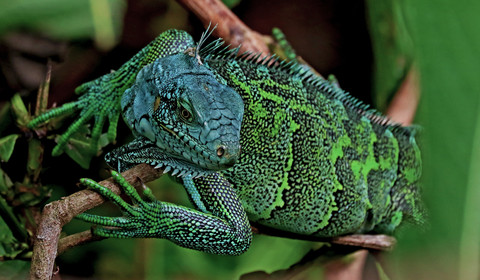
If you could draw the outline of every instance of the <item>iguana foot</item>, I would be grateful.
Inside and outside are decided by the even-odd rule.
[[[235,192],[224,178],[217,174],[214,174],[193,180],[190,175],[184,181],[188,182],[190,191],[195,188],[193,202],[202,204],[198,207],[201,211],[156,200],[148,189],[144,192],[147,196],[148,202],[142,199],[135,189],[118,172],[112,172],[113,177],[127,195],[131,198],[132,204],[125,202],[121,197],[105,187],[90,179],[81,179],[81,183],[94,190],[110,200],[120,208],[124,217],[106,217],[83,213],[76,217],[81,220],[103,226],[92,229],[94,234],[104,237],[127,238],[166,238],[181,246],[211,253],[218,254],[238,255],[247,250],[250,244],[252,235],[248,220]]]
[[[124,91],[118,89],[117,85],[111,82],[115,76],[115,71],[90,82],[83,84],[76,89],[76,93],[85,95],[80,97],[78,101],[68,103],[58,108],[55,108],[33,119],[27,126],[32,129],[54,118],[72,113],[76,111],[80,110],[79,118],[70,125],[66,132],[62,134],[51,154],[57,156],[61,154],[72,135],[78,131],[85,124],[94,117],[94,124],[91,133],[92,153],[96,153],[98,146],[98,142],[104,126],[105,121],[108,119],[110,124],[108,129],[107,136],[109,142],[113,142],[116,137],[116,133],[117,125],[120,113],[119,106],[120,98]]]

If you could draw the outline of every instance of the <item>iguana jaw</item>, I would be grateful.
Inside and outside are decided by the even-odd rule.
[[[194,165],[207,170],[220,170],[232,167],[239,157],[240,151],[239,139],[239,135],[230,135],[231,133],[215,139],[208,139],[205,143],[201,143],[202,134],[210,135],[214,133],[205,133],[204,129],[197,135],[193,132],[185,133],[186,130],[164,124],[160,126],[167,131],[167,134],[156,135],[154,139],[148,139],[155,143],[155,153],[172,159],[176,162],[183,162],[189,165]]]
[[[144,137],[140,136],[133,141],[107,154],[105,157],[106,162],[112,167],[122,172],[140,163],[146,163],[157,168],[164,168],[164,173],[169,173],[176,176],[182,176],[189,175],[196,177],[208,174],[214,172],[220,168],[212,168],[219,165],[207,157],[200,159],[203,155],[202,153],[198,153],[202,156],[194,157],[193,161],[186,161],[188,160],[180,155],[173,156],[165,150],[160,148],[157,144]],[[188,146],[184,146],[184,151],[189,151]],[[228,168],[226,166],[220,169]]]

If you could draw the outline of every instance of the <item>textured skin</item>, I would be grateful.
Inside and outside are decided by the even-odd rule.
[[[413,128],[387,125],[385,119],[373,111],[367,111],[365,107],[334,85],[297,67],[283,64],[271,67],[254,63],[255,59],[232,59],[230,53],[224,54],[217,52],[212,54],[204,53],[207,66],[224,82],[240,94],[245,104],[245,112],[242,124],[241,139],[242,153],[238,162],[232,169],[221,172],[235,187],[250,220],[272,228],[309,236],[328,237],[351,233],[377,232],[391,234],[405,217],[419,222],[422,218],[417,184],[421,173],[420,153],[415,141]]]
[[[131,125],[137,140],[107,155],[106,159],[109,164],[123,170],[140,163],[146,163],[159,167],[173,168],[172,174],[190,174],[197,176],[208,170],[224,169],[233,165],[239,156],[240,150],[239,146],[241,121],[243,114],[243,103],[239,95],[232,89],[218,82],[210,71],[202,65],[198,65],[197,59],[186,54],[181,53],[158,59],[140,71],[134,84],[123,95],[121,104],[125,120]]]
[[[150,238],[148,237],[166,238],[181,246],[216,254],[239,254],[248,249],[252,236],[248,219],[235,192],[227,181],[222,178],[220,174],[215,173],[196,179],[196,184],[201,187],[197,188],[199,197],[198,203],[207,202],[199,206],[202,212],[173,204],[156,200],[149,202],[142,200],[133,187],[126,182],[124,178],[116,172],[112,172],[115,181],[121,185],[125,193],[131,198],[134,205],[128,204],[110,190],[89,179],[82,179],[81,183],[96,190],[121,208],[125,217],[101,217],[84,213],[76,217],[83,220],[106,226],[120,227],[122,229],[102,228],[95,228],[94,233],[101,236],[121,238],[135,237]],[[186,175],[184,181],[186,186],[193,185],[191,175]]]
[[[99,139],[102,132],[105,121],[109,119],[108,138],[111,143],[116,139],[116,130],[119,116],[121,112],[119,104],[122,96],[125,91],[132,86],[139,71],[144,67],[160,57],[164,57],[176,53],[181,52],[194,45],[193,40],[189,34],[183,31],[173,30],[169,30],[164,32],[117,70],[90,82],[83,84],[76,89],[75,92],[82,95],[78,100],[64,105],[58,108],[53,109],[35,118],[28,124],[29,128],[34,128],[51,119],[60,116],[70,114],[76,111],[80,110],[79,117],[67,130],[60,138],[57,145],[52,151],[52,155],[56,156],[61,154],[72,135],[79,130],[81,126],[93,118],[94,120],[94,125],[92,129],[92,151],[96,153]]]
[[[218,254],[240,254],[248,248],[252,235],[247,219],[267,227],[308,237],[329,237],[352,233],[374,232],[391,234],[403,220],[422,221],[423,217],[418,191],[418,183],[421,172],[420,153],[414,138],[415,129],[391,125],[377,112],[370,110],[338,87],[293,63],[280,62],[273,58],[257,62],[259,56],[244,55],[236,57],[237,50],[225,50],[217,40],[200,51],[182,53],[158,59],[140,71],[134,84],[121,98],[125,118],[135,131],[136,140],[107,155],[109,164],[122,170],[141,162],[164,167],[166,171],[181,175],[186,189],[197,210],[157,201],[149,196],[150,202],[145,202],[135,195],[131,186],[114,175],[136,206],[132,206],[94,182],[84,179],[83,183],[96,190],[120,206],[125,216],[113,219],[83,213],[79,218],[97,224],[114,228],[96,228],[95,233],[107,237],[152,237],[167,238],[182,246]],[[186,106],[192,115],[205,116],[200,123],[173,118],[182,115],[179,104],[186,100],[176,88],[189,88]],[[195,145],[183,140],[187,136]],[[242,148],[238,157],[238,142]],[[197,154],[204,154],[202,162]],[[227,156],[234,158],[225,163]]]

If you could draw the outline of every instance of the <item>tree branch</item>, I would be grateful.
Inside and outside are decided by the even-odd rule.
[[[34,240],[34,247],[30,275],[31,279],[51,279],[54,263],[58,249],[58,240],[63,226],[70,221],[75,216],[103,203],[106,200],[99,194],[89,190],[83,190],[57,201],[55,201],[46,205],[43,210],[41,219],[36,232]],[[146,164],[142,164],[122,173],[127,181],[136,187],[140,187],[143,182],[148,182],[159,178],[163,173],[163,169],[157,169]],[[92,237],[83,235],[79,241],[78,237],[70,237],[74,240],[64,240],[60,249],[62,251],[77,244],[90,241]],[[112,177],[99,183],[118,194],[120,190],[114,182]]]
[[[414,65],[410,70],[401,85],[391,102],[386,114],[394,121],[403,125],[410,125],[413,121],[420,97],[420,89],[418,73]]]
[[[229,9],[220,0],[176,0],[188,10],[192,11],[202,22],[206,28],[209,24],[215,25],[218,24],[218,25],[214,32],[214,36],[221,38],[234,47],[241,45],[240,52],[249,51],[266,54],[270,53],[266,41],[272,40],[268,36],[264,36],[248,27]]]

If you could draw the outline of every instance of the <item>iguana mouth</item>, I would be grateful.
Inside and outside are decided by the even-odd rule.
[[[164,168],[163,172],[164,174],[168,173],[173,176],[182,177],[188,175],[192,176],[194,178],[207,175],[216,171],[207,169],[203,169],[198,166],[179,160],[173,159],[175,158],[171,158],[158,163],[154,161],[149,164],[157,168]]]
[[[208,170],[220,170],[232,167],[238,159],[240,152],[240,148],[239,144],[235,145],[235,143],[230,142],[226,142],[218,145],[214,151],[201,147],[205,147],[205,143],[199,143],[199,141],[186,134],[175,127],[168,128],[165,123],[159,123],[161,127],[175,137],[180,142],[183,144],[182,150],[185,150],[180,154],[178,152],[178,157],[181,161],[182,159],[195,165],[198,165]],[[162,146],[161,143],[157,143],[157,146]]]
[[[236,158],[226,158],[220,165],[216,156],[202,149],[200,144],[190,138],[189,136],[179,132],[176,128],[170,129],[182,145],[182,153],[169,152],[163,149],[147,138],[143,137],[138,137],[133,141],[107,154],[105,157],[106,162],[113,168],[123,171],[132,167],[137,164],[144,163],[148,164],[157,168],[164,168],[164,173],[168,173],[175,176],[181,177],[187,175],[194,177],[198,177],[212,173],[217,170],[226,169],[232,166],[236,162]]]

